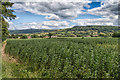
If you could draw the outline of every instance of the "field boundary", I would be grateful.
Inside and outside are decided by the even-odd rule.
[[[2,49],[2,60],[12,63],[14,63],[19,64],[17,60],[17,58],[16,60],[13,56],[9,56],[11,55],[5,53],[5,48],[7,44],[7,42],[6,40],[3,44]]]

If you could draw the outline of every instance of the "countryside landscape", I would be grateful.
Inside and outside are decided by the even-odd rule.
[[[117,1],[101,1],[97,2],[90,0],[83,1],[79,2],[39,2],[27,1],[21,2],[12,0],[9,2],[2,2],[2,16],[1,14],[2,22],[2,79],[11,78],[29,78],[62,79],[78,79],[99,78],[118,79],[120,76],[120,68],[119,64],[120,64],[119,44],[120,30],[118,21],[118,17],[119,11],[118,12],[119,4]]]

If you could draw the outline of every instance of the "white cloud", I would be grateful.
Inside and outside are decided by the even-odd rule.
[[[13,5],[13,9],[15,9],[17,11],[28,11],[35,14],[39,15],[43,15],[47,17],[45,18],[52,20],[67,19],[72,19],[76,18],[79,14],[83,14],[85,12],[81,11],[84,10],[83,6],[85,5],[89,5],[87,4],[92,2],[87,0],[85,3],[85,1],[83,2],[17,2]]]
[[[112,23],[111,20],[108,18],[99,18],[95,19],[82,19],[70,20],[71,22],[76,23],[77,23],[77,25],[85,26],[88,25],[113,25],[113,21]]]
[[[51,16],[46,16],[45,18],[49,20],[60,20],[60,18],[56,15],[52,14]]]
[[[9,25],[12,25],[13,23],[14,22],[9,22]]]
[[[71,0],[10,0],[10,2],[92,2],[89,0],[73,0],[75,1]]]
[[[84,10],[83,6],[90,8],[88,7],[91,7],[87,4],[92,2],[91,1],[85,0],[86,1],[80,0],[79,1],[81,2],[73,2],[73,0],[72,1],[64,2],[55,1],[57,2],[49,1],[48,3],[47,0],[42,1],[44,2],[37,0],[31,1],[25,0],[22,2],[23,1],[19,1],[11,0],[16,3],[13,5],[13,9],[15,9],[15,11],[26,11],[39,15],[44,15],[46,19],[51,20],[53,21],[44,21],[40,23],[35,22],[22,24],[24,29],[27,28],[44,29],[61,29],[66,28],[73,27],[73,25],[71,26],[68,25],[70,24],[66,21],[64,20],[70,20],[72,22],[77,24],[78,25],[83,25],[81,26],[90,25],[117,25],[118,23],[118,7],[119,9],[118,4],[118,0],[102,0],[101,6],[92,9],[88,9],[88,11],[86,12],[81,11]],[[103,16],[101,18],[93,19],[81,19],[73,20],[80,14],[90,14],[99,16]],[[22,26],[17,27],[19,28]],[[63,20],[65,21],[60,21]]]
[[[13,22],[5,18],[4,18],[6,22],[8,22],[9,25],[12,25],[13,23]]]
[[[90,5],[86,5],[83,7],[90,8]]]
[[[68,26],[70,24],[66,21],[45,21],[41,24],[45,26],[55,27],[64,26]]]
[[[41,26],[42,29],[52,29],[50,27],[46,26]]]
[[[18,17],[15,18],[16,20],[20,18]]]
[[[11,25],[9,29],[31,29],[31,28],[34,29],[60,29],[69,28],[69,22],[65,21],[45,21],[43,22],[38,22],[37,24],[37,22],[23,23],[21,24],[23,25],[18,25],[14,26],[15,27],[13,28],[13,25],[12,27]],[[71,27],[71,26],[70,25],[70,27]]]
[[[119,8],[120,8],[120,6],[118,6],[119,4],[120,3],[116,1],[118,0],[114,1],[110,0],[109,2],[104,1],[101,3],[105,3],[104,4],[100,6],[102,7],[99,7],[91,9],[90,9],[86,12],[93,15],[103,16],[103,17],[103,21],[107,21],[105,20],[104,19],[104,18],[109,19],[109,22],[112,23],[114,24],[112,25],[117,25],[118,23],[118,16],[119,14],[118,13],[120,13],[120,12],[118,12],[118,7]],[[107,23],[106,22],[106,24],[107,24]]]
[[[31,26],[31,28],[36,29],[36,26]]]
[[[8,19],[4,18],[6,22],[9,22]]]

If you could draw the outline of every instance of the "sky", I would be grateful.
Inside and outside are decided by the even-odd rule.
[[[87,0],[71,1],[62,1],[60,2],[59,0],[57,1],[43,1],[45,2],[38,0],[22,0],[24,1],[16,0],[11,0],[14,4],[11,9],[12,9],[16,12],[12,13],[15,14],[17,16],[15,20],[9,21],[11,20],[5,20],[9,22],[9,30],[14,30],[31,29],[60,29],[71,28],[75,26],[79,26],[96,25],[103,25],[118,26],[118,1],[116,0],[109,0],[99,1]]]

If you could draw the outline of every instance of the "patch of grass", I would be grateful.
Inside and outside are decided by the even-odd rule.
[[[2,78],[38,78],[40,74],[40,72],[34,72],[30,71],[29,67],[30,69],[30,67],[24,64],[20,64],[12,63],[8,62],[3,59],[2,60]],[[28,71],[28,69],[29,69],[29,70]]]
[[[15,63],[10,63],[6,61],[3,59],[2,62],[2,77],[5,78],[16,78],[13,72],[15,68],[13,68],[15,65]]]

